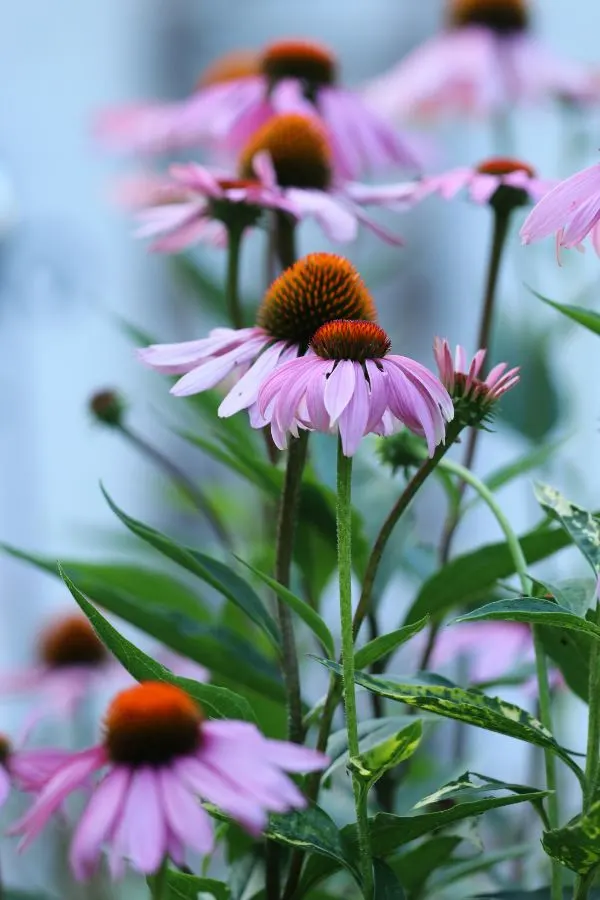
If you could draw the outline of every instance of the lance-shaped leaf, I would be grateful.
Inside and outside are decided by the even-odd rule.
[[[200,894],[213,896],[216,900],[229,900],[231,894],[227,885],[215,879],[200,877],[169,869],[164,876],[166,882],[163,888],[163,895],[166,900],[196,900]],[[153,891],[158,877],[152,876],[147,879],[149,888]]]
[[[416,721],[414,715],[397,715],[363,720],[358,723],[359,749],[361,756]],[[342,728],[331,735],[327,744],[326,753],[330,760],[329,766],[323,775],[324,781],[328,778],[343,765],[348,765],[348,736],[346,728]],[[434,717],[426,717],[432,722],[436,721]]]
[[[406,895],[400,882],[394,870],[383,861],[376,858],[373,860],[374,882],[374,889],[373,894],[374,900],[405,900]]]
[[[600,573],[600,522],[589,512],[579,507],[568,500],[557,490],[547,485],[537,483],[535,487],[536,498],[544,510],[552,517],[558,520],[591,565],[597,577]]]
[[[596,801],[590,808],[587,814],[581,816],[567,826],[562,828],[545,832],[543,836],[543,845],[548,855],[558,860],[565,866],[581,875],[586,875],[600,864],[600,801]]]
[[[600,334],[600,315],[595,311],[576,305],[561,304],[547,298],[535,291],[531,292],[545,303],[561,313],[568,318],[584,327],[595,334]]]
[[[418,747],[422,737],[422,722],[417,718],[416,720],[392,736],[387,738],[368,750],[349,760],[349,768],[360,780],[367,791],[380,779],[385,772],[393,768],[412,756]]]
[[[495,601],[456,619],[456,623],[471,621],[494,620],[510,621],[541,625],[582,632],[595,640],[600,640],[600,627],[551,600],[538,599],[533,597],[520,597],[522,598]]]
[[[553,736],[540,721],[521,708],[473,689],[464,689],[441,677],[424,673],[414,678],[408,678],[398,681],[357,672],[355,676],[355,682],[370,691],[397,701],[475,726],[549,749],[562,759],[583,784],[584,774],[567,751],[557,743]],[[334,661],[318,660],[341,677],[342,668]]]
[[[425,616],[417,622],[403,627],[395,631],[379,636],[372,640],[356,651],[355,656],[355,666],[361,669],[366,667],[397,649],[425,628],[429,620],[429,616]]]
[[[200,683],[173,675],[171,671],[148,656],[123,636],[107,621],[63,572],[59,569],[62,578],[73,597],[92,625],[99,638],[133,677],[139,681],[163,681],[177,685],[187,692],[202,705],[211,717],[254,720],[253,712],[246,699],[227,689],[213,685]]]

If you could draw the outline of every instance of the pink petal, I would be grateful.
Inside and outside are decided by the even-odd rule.
[[[158,870],[166,854],[167,830],[156,770],[148,766],[133,770],[122,814],[114,839],[124,857],[129,858],[136,869],[145,874],[153,874]]]
[[[356,376],[354,367],[351,361],[345,360],[340,360],[332,371],[327,380],[324,393],[324,405],[330,417],[330,425],[333,426],[352,398],[355,386]]]
[[[352,456],[357,450],[361,440],[365,434],[370,412],[370,398],[367,383],[360,363],[352,363],[355,373],[355,387],[350,401],[340,415],[338,424],[342,445],[344,456]]]
[[[8,772],[4,766],[0,766],[0,808],[5,803],[10,793],[11,787],[11,780]]]
[[[365,434],[375,431],[385,412],[387,407],[387,376],[373,360],[366,360],[366,368],[370,383],[370,411],[369,416],[365,430]]]
[[[249,406],[256,401],[260,387],[265,379],[278,365],[282,352],[287,345],[280,341],[263,351],[249,369],[229,392],[220,405],[218,411],[219,417],[228,417]]]
[[[261,833],[266,825],[267,819],[266,813],[257,802],[208,766],[203,763],[201,759],[183,758],[175,764],[176,774],[200,796],[213,803],[229,814],[251,833],[257,835]]]
[[[95,871],[104,842],[110,834],[124,806],[130,782],[130,772],[124,765],[113,769],[96,788],[76,828],[70,851],[70,863],[76,878],[81,881],[89,878]]]
[[[286,192],[286,196],[293,206],[297,208],[302,217],[313,216],[322,228],[329,239],[335,242],[347,242],[355,240],[358,233],[357,217],[338,200],[322,191],[290,188]]]
[[[183,846],[187,845],[198,852],[204,855],[211,853],[214,845],[214,837],[211,821],[208,815],[175,773],[168,767],[162,767],[158,772],[163,807],[169,829]]]

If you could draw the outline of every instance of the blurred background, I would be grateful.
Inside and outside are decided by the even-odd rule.
[[[175,442],[155,408],[158,385],[136,362],[122,322],[134,323],[164,341],[204,335],[211,321],[198,315],[168,259],[151,257],[143,243],[133,239],[131,219],[109,199],[116,176],[135,169],[135,161],[114,158],[98,148],[92,136],[94,118],[102,108],[150,98],[175,99],[188,94],[206,65],[229,49],[257,47],[278,36],[316,37],[338,51],[346,83],[356,86],[392,66],[412,47],[440,28],[442,3],[389,0],[306,0],[302,3],[177,0],[108,0],[95,4],[64,0],[57,4],[21,0],[5,7],[0,38],[0,373],[3,412],[0,433],[0,540],[62,558],[114,556],[128,547],[98,488],[101,479],[123,508],[160,526],[178,528],[187,514],[164,504],[164,483],[153,467],[115,434],[94,424],[86,408],[90,395],[99,388],[118,387],[130,402],[129,416],[137,429],[199,479],[215,472],[202,456]],[[528,249],[519,246],[515,229],[500,292],[500,321],[493,359],[523,366],[522,385],[504,405],[504,415],[481,443],[477,470],[487,472],[531,447],[566,438],[543,475],[574,500],[597,510],[600,496],[600,442],[597,340],[586,331],[572,328],[532,295],[529,286],[560,302],[593,303],[600,271],[595,257],[566,252],[562,269],[556,265],[552,240]],[[389,249],[368,233],[344,251],[356,262],[376,296],[395,348],[432,366],[431,345],[435,333],[473,351],[491,223],[489,211],[461,201],[432,200],[407,216],[389,216],[389,223],[407,239],[405,249]],[[600,143],[597,113],[570,114],[556,108],[516,113],[513,154],[531,163],[543,177],[560,177],[596,161]],[[55,581],[9,558],[0,557],[0,667],[19,665],[31,654],[31,642],[41,620],[69,602],[64,589]],[[563,0],[545,0],[536,7],[536,26],[542,38],[564,55],[598,65],[597,42],[600,14],[597,0],[578,0],[577,12]],[[422,133],[434,149],[432,171],[479,161],[496,150],[488,124],[451,121]],[[517,780],[527,766],[526,751],[511,741],[469,733],[471,756],[485,756],[485,771]],[[536,522],[540,516],[527,477],[504,491],[500,498],[518,531]],[[440,496],[433,490],[418,510],[416,544],[441,527]],[[456,549],[499,536],[482,510],[461,531]],[[577,700],[562,711],[561,734],[568,746],[582,744]],[[382,607],[392,626],[411,597],[401,581],[392,585]],[[244,291],[257,297],[262,287],[252,250],[244,253]],[[547,577],[579,575],[579,563],[565,553],[543,569]],[[218,250],[203,255],[203,266],[220,280],[225,260]],[[302,228],[301,252],[326,246],[318,231]],[[198,525],[198,540],[211,544],[210,531]]]

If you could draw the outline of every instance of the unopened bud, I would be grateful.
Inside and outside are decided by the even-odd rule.
[[[96,420],[111,427],[119,427],[122,423],[125,407],[124,399],[115,391],[111,390],[104,390],[96,393],[92,396],[89,402],[89,409]]]

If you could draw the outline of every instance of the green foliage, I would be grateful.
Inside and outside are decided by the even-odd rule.
[[[545,297],[533,290],[534,295],[545,303],[573,321],[596,334],[600,334],[600,315],[594,311],[575,305],[560,304]]]
[[[596,640],[600,640],[600,627],[573,612],[568,607],[563,607],[554,601],[528,597],[522,597],[515,600],[510,599],[493,602],[458,618],[457,623],[472,621],[497,620],[538,624],[548,627],[554,627],[581,632]]]
[[[204,878],[186,874],[169,868],[165,875],[166,885],[163,889],[164,893],[164,900],[197,900],[199,894],[207,894],[218,900],[230,900],[230,891],[226,884],[211,878]],[[148,879],[148,886],[153,889],[156,882],[156,876]]]
[[[374,873],[374,900],[405,900],[405,893],[393,869],[380,859],[375,858],[373,861]]]
[[[429,622],[429,615],[414,623],[380,636],[370,641],[357,651],[355,655],[355,667],[364,668],[393,652],[423,630]]]
[[[366,791],[370,790],[373,786],[385,773],[413,755],[421,742],[422,734],[422,723],[418,718],[393,735],[384,739],[359,755],[349,760],[349,768],[360,780]]]
[[[600,864],[600,801],[593,803],[587,813],[576,818],[574,822],[563,828],[545,832],[543,836],[543,846],[548,854],[559,861],[568,868],[582,875],[586,875]]]
[[[537,484],[535,488],[536,499],[549,516],[558,520],[587,560],[598,577],[600,573],[600,522],[590,513],[569,501],[557,490],[547,485]]]
[[[381,696],[472,725],[549,749],[563,760],[581,782],[583,774],[568,752],[558,744],[550,732],[534,717],[524,710],[499,698],[490,697],[474,689],[464,689],[438,676],[422,673],[416,677],[398,681],[356,672],[355,677],[356,683]],[[338,664],[331,661],[318,660],[332,671],[340,675],[342,670]]]
[[[73,597],[92,625],[98,636],[116,658],[137,681],[153,680],[166,682],[178,685],[200,703],[210,716],[221,718],[243,719],[251,721],[255,718],[251,708],[244,698],[227,689],[209,684],[201,684],[192,680],[175,676],[166,668],[147,655],[120,634],[96,609],[63,571],[59,569],[60,574]]]

